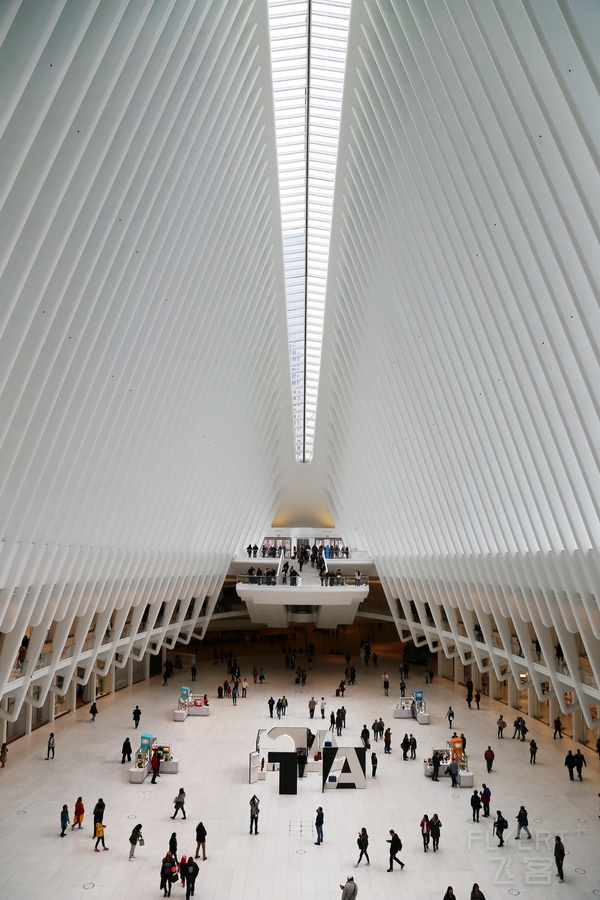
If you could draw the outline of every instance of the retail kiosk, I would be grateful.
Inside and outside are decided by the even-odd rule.
[[[462,740],[459,738],[454,738],[447,742],[445,748],[432,748],[431,755],[424,760],[424,775],[427,777],[433,777],[433,756],[436,752],[441,760],[438,774],[441,776],[449,776],[447,769],[450,763],[453,759],[457,762],[459,767],[458,778],[459,787],[473,787],[473,773],[468,770],[468,758],[462,749]]]
[[[158,750],[162,757],[160,765],[160,774],[177,774],[179,767],[179,760],[173,757],[170,745],[159,744],[156,737],[149,734],[142,734],[140,747],[135,754],[135,765],[129,769],[129,779],[130,783],[143,783],[146,777],[151,771],[150,763],[154,750]]]
[[[415,690],[413,694],[409,697],[402,697],[394,707],[393,712],[394,718],[414,718],[420,724],[426,725],[430,723],[430,717],[426,710],[426,706],[422,690]]]
[[[210,715],[210,706],[207,694],[200,694],[192,693],[189,687],[184,686],[181,690],[180,699],[179,697],[177,708],[174,712],[174,721],[185,721],[188,716],[206,716]]]

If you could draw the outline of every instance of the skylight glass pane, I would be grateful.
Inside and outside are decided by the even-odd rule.
[[[327,266],[350,4],[350,0],[269,0],[269,9],[275,116],[282,216],[283,245],[290,362],[292,381],[294,440],[297,456],[302,461],[309,461],[313,454],[318,381],[322,341]]]

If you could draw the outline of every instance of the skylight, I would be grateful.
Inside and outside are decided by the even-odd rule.
[[[269,11],[282,220],[286,297],[291,375],[295,453],[300,462],[312,460],[322,342],[326,281],[334,185],[350,5],[350,0],[269,0]]]

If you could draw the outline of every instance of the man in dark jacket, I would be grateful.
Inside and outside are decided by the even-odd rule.
[[[392,828],[389,832],[391,838],[387,841],[390,845],[389,856],[389,867],[387,871],[389,872],[393,871],[393,862],[396,861],[403,870],[405,864],[397,858],[397,854],[402,850],[402,843],[398,835],[397,835]]]
[[[195,882],[200,869],[194,859],[191,856],[182,867],[182,873],[181,871],[182,878],[185,877],[186,887],[186,900],[189,900],[190,896],[194,896],[195,890]]]
[[[122,746],[122,763],[123,765],[126,761],[131,762],[131,758],[132,750],[131,744],[128,737],[126,738]]]
[[[585,758],[579,749],[575,752],[575,764],[579,780],[582,780],[582,767],[587,766]]]
[[[571,750],[569,750],[564,762],[564,766],[568,768],[570,780],[574,781],[574,770],[576,766],[577,761]]]
[[[432,781],[439,781],[439,770],[441,763],[441,759],[438,753],[434,752],[432,759],[432,766],[433,768]]]
[[[564,882],[563,864],[565,853],[565,849],[560,836],[556,835],[555,839],[554,856],[560,883]]]

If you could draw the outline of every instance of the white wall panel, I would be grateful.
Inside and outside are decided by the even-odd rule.
[[[600,53],[591,35],[600,33],[600,6],[584,0],[451,0],[447,3],[365,0],[352,8],[329,270],[321,405],[317,430],[317,457],[326,458],[332,502],[342,533],[356,533],[373,554],[398,627],[476,661],[480,668],[507,662],[516,676],[525,663],[511,644],[511,635],[520,636],[534,687],[549,679],[561,705],[565,690],[573,690],[587,720],[598,698],[599,576],[598,384],[599,206]],[[579,634],[597,675],[582,686],[575,635]],[[543,665],[531,658],[530,637],[546,633]],[[557,640],[568,657],[565,670],[551,658]],[[480,647],[472,628],[478,622],[489,638]]]

